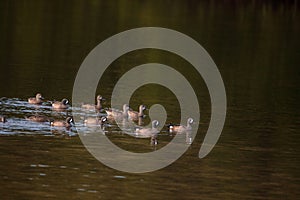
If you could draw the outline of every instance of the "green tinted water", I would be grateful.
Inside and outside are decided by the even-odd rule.
[[[299,199],[299,136],[300,114],[299,99],[300,62],[299,49],[300,44],[299,7],[296,3],[271,3],[228,1],[224,2],[138,1],[77,1],[73,3],[66,1],[0,1],[0,68],[0,97],[7,97],[1,100],[0,114],[8,116],[10,125],[0,125],[0,188],[1,199],[40,199],[44,198],[69,199],[218,199]],[[109,107],[111,93],[114,85],[121,76],[132,67],[149,62],[159,62],[173,67],[186,76],[195,90],[199,99],[201,111],[201,120],[197,137],[189,150],[178,160],[170,166],[155,172],[144,174],[129,174],[110,169],[99,162],[88,153],[77,136],[71,135],[54,135],[48,129],[48,125],[39,125],[37,129],[23,120],[24,115],[29,115],[34,109],[17,104],[40,91],[48,100],[67,98],[71,99],[73,85],[77,71],[83,60],[94,47],[107,38],[122,31],[143,26],[154,26],[170,28],[182,32],[199,42],[209,53],[218,67],[223,78],[227,93],[228,109],[225,127],[217,144],[211,153],[205,158],[200,160],[197,156],[210,119],[210,101],[208,91],[202,79],[186,61],[175,55],[157,50],[143,50],[126,54],[114,62],[105,73],[99,84],[97,91],[107,98],[105,107]],[[155,103],[160,103],[165,106],[168,112],[168,121],[179,122],[178,103],[172,93],[164,88],[145,86],[136,91],[130,102],[135,109],[141,102],[149,106]],[[109,134],[111,140],[125,149],[140,151],[153,151],[148,140],[140,140],[121,134]],[[56,118],[64,118],[44,108],[46,115]],[[161,135],[159,145],[163,146],[171,139]],[[18,103],[12,105],[6,102]],[[3,134],[4,130],[9,134]]]

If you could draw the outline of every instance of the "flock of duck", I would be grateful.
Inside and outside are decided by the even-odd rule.
[[[84,124],[87,126],[92,125],[101,126],[106,123],[108,119],[112,120],[121,119],[130,119],[133,121],[139,121],[146,116],[144,113],[146,106],[140,104],[138,112],[133,110],[126,104],[123,105],[123,110],[119,110],[112,108],[107,109],[103,109],[102,102],[104,99],[100,94],[96,98],[96,104],[82,104],[80,109],[96,111],[99,112],[105,111],[106,115],[99,117],[89,117],[84,119]],[[28,120],[35,122],[50,122],[50,125],[56,127],[64,127],[69,128],[75,124],[73,118],[74,117],[67,116],[65,120],[51,120],[45,116],[36,114],[25,118]],[[136,126],[134,135],[144,137],[151,138],[152,143],[157,144],[156,140],[158,132],[160,132],[158,128],[159,124],[158,120],[152,120],[152,128],[141,127],[143,126]],[[193,119],[188,117],[186,125],[181,125],[167,124],[168,131],[177,133],[190,132],[192,129]],[[69,108],[69,102],[66,98],[61,101],[50,102],[53,110],[61,111],[65,110]],[[39,93],[34,97],[28,98],[28,104],[41,105],[44,101],[44,97]],[[0,122],[3,123],[7,122],[6,117],[0,115]]]

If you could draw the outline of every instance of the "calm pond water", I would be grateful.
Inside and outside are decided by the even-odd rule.
[[[245,2],[232,0],[226,1],[76,1],[72,4],[68,1],[11,1],[5,0],[0,2],[0,83],[0,115],[6,116],[8,123],[0,123],[0,199],[187,199],[299,199],[300,173],[300,139],[299,135],[300,115],[300,81],[300,47],[299,3],[295,1],[269,3],[258,1]],[[81,123],[77,123],[75,129],[51,128],[49,122],[41,123],[30,122],[24,118],[36,114],[47,116],[51,119],[64,119],[72,114],[71,108],[64,112],[53,111],[50,102],[64,98],[71,99],[74,81],[80,65],[89,52],[98,44],[114,34],[130,29],[145,26],[152,26],[170,28],[190,36],[202,45],[212,57],[219,69],[225,84],[227,96],[227,117],[222,134],[217,144],[207,157],[199,160],[198,153],[210,121],[211,111],[210,99],[207,88],[202,78],[195,72],[187,61],[173,54],[159,50],[147,49],[127,53],[112,63],[101,78],[97,92],[105,97],[104,107],[110,107],[110,96],[117,80],[132,67],[149,62],[163,63],[176,69],[188,79],[196,92],[201,110],[201,120],[192,126],[199,126],[198,134],[186,153],[178,160],[165,168],[151,173],[133,174],[118,171],[105,166],[97,160],[86,150],[77,134],[76,128],[90,131]],[[147,85],[138,89],[131,98],[130,106],[136,109],[141,102],[148,107],[157,103],[164,105],[168,115],[168,122],[179,122],[180,118],[178,101],[172,92],[165,88],[154,85]],[[124,149],[135,152],[148,152],[161,148],[171,140],[173,135],[167,133],[165,126],[158,136],[158,147],[151,146],[148,139],[137,139],[121,132],[113,122],[104,126],[105,134],[116,144]],[[38,107],[27,104],[27,98],[41,92],[46,99],[45,103]],[[145,124],[150,121],[146,117]]]

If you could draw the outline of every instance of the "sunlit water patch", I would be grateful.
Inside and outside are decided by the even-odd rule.
[[[135,143],[140,144],[141,141],[145,144],[149,145],[146,138],[141,140],[139,138],[135,133],[133,127],[142,127],[137,124],[130,124],[133,126],[125,128],[126,131],[122,131],[123,127],[120,128],[118,124],[113,120],[109,120],[101,126],[99,125],[90,125],[86,126],[84,123],[84,119],[106,116],[104,110],[100,113],[89,111],[82,111],[80,104],[62,111],[52,110],[51,101],[46,101],[41,104],[43,105],[37,105],[29,104],[27,100],[16,98],[10,98],[2,97],[0,100],[0,115],[5,116],[8,122],[0,123],[0,135],[36,135],[55,136],[59,135],[74,136],[78,136],[77,131],[79,131],[85,135],[96,132],[100,134],[104,134],[117,143],[122,143],[126,146],[134,145]],[[73,115],[80,116],[80,120],[75,122],[77,123],[70,128],[51,126],[51,122],[57,120],[64,120],[69,116]],[[158,135],[158,136],[162,142],[159,146],[163,146],[169,142],[173,137],[173,135],[168,133],[164,126],[163,129]],[[49,120],[45,122],[36,122],[28,119],[31,116],[41,116],[45,117]],[[146,125],[150,119],[144,119]],[[129,125],[125,123],[123,126]]]
[[[51,127],[51,121],[58,120],[64,120],[67,116],[71,116],[71,110],[70,108],[64,111],[57,111],[53,110],[51,106],[51,102],[45,102],[41,105],[33,105],[24,100],[16,98],[8,98],[2,97],[0,100],[0,114],[6,118],[6,122],[0,124],[0,135],[15,135],[34,134],[49,135],[53,135],[53,133],[58,132],[72,136],[76,135],[76,130],[74,127],[68,130],[64,127]],[[27,118],[31,116],[43,116],[49,120],[45,122],[38,122],[32,121]],[[80,127],[80,124],[77,125]]]

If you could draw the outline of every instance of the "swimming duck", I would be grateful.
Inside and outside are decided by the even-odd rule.
[[[41,101],[44,99],[40,93],[38,93],[37,92],[36,97],[34,97],[28,98],[28,103],[33,104],[40,104],[44,101]]]
[[[101,102],[103,100],[104,100],[102,96],[100,95],[98,95],[96,99],[97,103],[96,105],[88,104],[84,104],[83,103],[82,108],[88,110],[92,110],[96,109],[97,110],[101,110],[102,107]]]
[[[55,121],[51,122],[51,126],[61,127],[65,127],[68,128],[72,126],[71,123],[75,123],[73,122],[73,118],[71,117],[67,117],[65,121]]]
[[[32,115],[34,116],[26,117],[27,121],[28,120],[36,122],[46,122],[50,120],[47,118],[47,117],[39,115]]]
[[[159,132],[159,130],[157,128],[159,124],[160,123],[156,120],[153,120],[152,123],[152,128],[137,128],[135,132],[136,136],[142,137],[145,138],[151,138],[151,144],[155,144],[156,146],[157,142],[157,135]]]
[[[113,109],[107,110],[105,110],[108,116],[111,116],[117,118],[126,118],[128,117],[128,113],[129,107],[127,104],[124,104],[123,107],[123,111]]]
[[[84,124],[87,126],[88,125],[100,125],[100,126],[106,122],[107,120],[107,118],[103,116],[102,118],[101,116],[100,120],[98,117],[94,118],[90,117],[84,120]]]
[[[68,103],[69,105],[69,101],[67,99],[63,99],[61,102],[57,101],[56,101],[52,103],[52,107],[55,109],[67,109],[69,107]]]
[[[187,123],[187,125],[186,126],[182,125],[174,125],[172,124],[168,125],[169,131],[170,132],[180,132],[178,133],[190,131],[192,130],[192,128],[191,124],[193,124],[193,120],[192,118],[188,118]]]
[[[4,123],[7,122],[6,118],[4,116],[0,116],[0,122]]]
[[[144,105],[140,105],[139,108],[139,112],[131,110],[128,110],[128,116],[133,120],[138,120],[141,116],[141,118],[144,117],[144,113],[143,112],[146,108]]]

